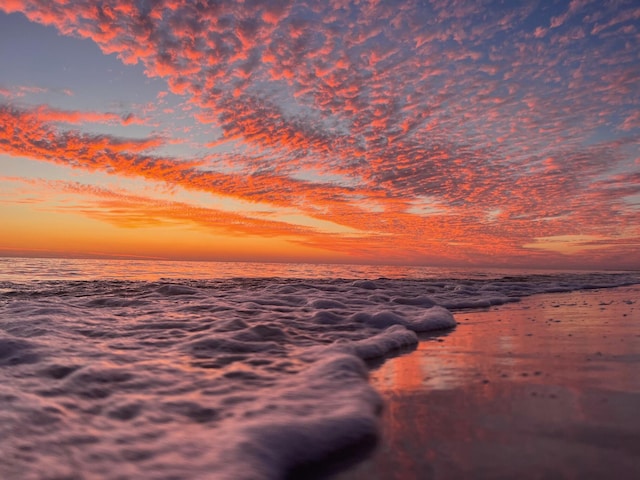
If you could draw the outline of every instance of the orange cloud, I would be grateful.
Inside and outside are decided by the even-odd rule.
[[[598,8],[585,1],[569,1],[552,13],[532,5],[512,4],[488,7],[476,2],[333,2],[225,2],[199,5],[186,0],[161,0],[142,7],[125,0],[112,0],[95,5],[87,2],[18,0],[0,6],[6,12],[21,11],[32,21],[56,27],[62,34],[91,39],[106,53],[115,53],[126,64],[140,63],[148,76],[165,78],[169,91],[185,96],[192,125],[211,134],[201,144],[227,152],[195,159],[154,155],[154,149],[163,145],[160,139],[126,140],[105,135],[93,136],[53,127],[52,123],[116,122],[126,126],[145,117],[133,111],[131,117],[87,112],[64,112],[45,106],[30,110],[2,109],[0,114],[8,126],[0,143],[4,152],[113,175],[133,176],[199,191],[286,208],[369,235],[361,245],[347,235],[327,240],[302,228],[298,241],[311,245],[331,242],[330,248],[365,257],[392,256],[400,243],[406,262],[445,260],[474,263],[494,256],[520,262],[556,261],[556,256],[527,248],[538,239],[568,236],[603,238],[600,263],[634,239],[639,210],[629,199],[638,194],[630,180],[620,181],[621,171],[636,179],[639,100],[637,78],[638,51],[635,47],[637,7],[611,4]],[[257,233],[269,235],[259,224],[251,224]],[[314,172],[302,181],[299,172]]]
[[[137,117],[132,113],[121,115],[110,113],[84,111],[72,111],[55,109],[45,105],[40,105],[31,112],[38,117],[44,123],[50,122],[53,123],[61,122],[73,124],[94,123],[118,123],[122,125],[145,124],[144,120]]]

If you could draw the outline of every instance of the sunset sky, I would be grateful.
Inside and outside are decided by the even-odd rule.
[[[640,268],[640,6],[636,0],[506,1],[314,1],[72,0],[0,0],[0,255],[377,263],[446,266]]]

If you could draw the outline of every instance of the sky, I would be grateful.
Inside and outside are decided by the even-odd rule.
[[[0,255],[402,264],[436,266],[640,269],[640,6],[636,0],[507,1],[479,0],[381,1],[332,1],[54,0],[0,0]]]

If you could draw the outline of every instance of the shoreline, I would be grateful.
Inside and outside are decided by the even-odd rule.
[[[454,313],[459,325],[453,330],[424,338],[413,352],[391,358],[370,372],[370,382],[383,396],[386,405],[381,417],[382,431],[378,444],[365,460],[330,477],[338,480],[432,478],[640,478],[640,419],[637,415],[640,395],[640,285],[535,295],[482,311],[461,311]]]

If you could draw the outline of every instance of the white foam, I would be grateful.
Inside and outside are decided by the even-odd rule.
[[[392,352],[414,345],[418,343],[418,338],[415,332],[408,330],[403,325],[393,325],[380,333],[365,339],[354,341],[339,341],[333,344],[328,350],[344,352],[349,353],[362,359],[370,359],[385,356]]]
[[[337,449],[345,448],[376,435],[380,398],[367,382],[367,369],[363,361],[416,345],[418,332],[453,328],[456,323],[450,309],[485,307],[518,300],[523,295],[560,290],[603,287],[638,282],[632,275],[577,275],[571,276],[506,277],[482,280],[270,280],[242,279],[217,281],[125,282],[120,281],[0,283],[0,478],[85,477],[92,478],[281,478],[298,463],[316,460]]]

